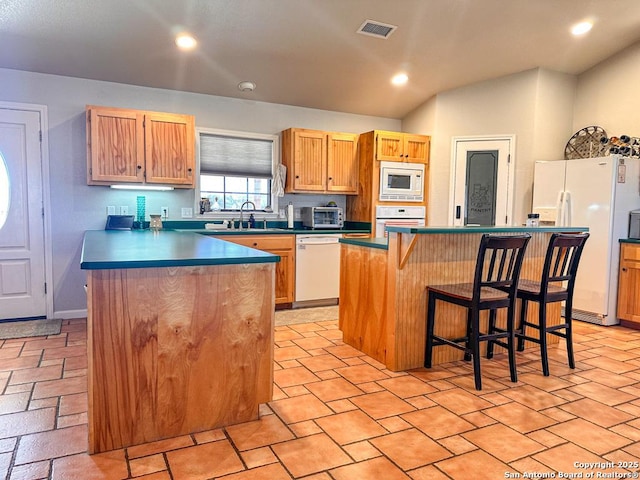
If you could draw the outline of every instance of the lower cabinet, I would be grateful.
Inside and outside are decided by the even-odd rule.
[[[640,244],[632,243],[621,243],[618,291],[617,315],[620,320],[622,325],[633,328],[640,329]]]
[[[275,274],[275,304],[281,304],[292,303],[294,299],[295,261],[295,239],[294,235],[226,235],[215,237],[222,240],[261,250],[280,256],[280,262],[276,263]]]

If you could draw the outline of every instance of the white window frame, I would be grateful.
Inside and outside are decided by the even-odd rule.
[[[279,162],[279,155],[280,151],[279,142],[279,135],[275,134],[266,134],[238,131],[218,129],[204,128],[198,127],[196,130],[196,167],[197,173],[194,204],[196,213],[195,217],[217,219],[237,219],[239,212],[234,211],[220,212],[206,212],[203,214],[199,214],[199,203],[201,196],[200,175],[200,133],[243,138],[265,140],[272,141],[272,182],[275,175],[275,169]],[[272,212],[259,211],[253,212],[255,218],[266,219],[273,219],[278,218],[278,198],[274,191],[272,183],[271,194],[271,202]]]

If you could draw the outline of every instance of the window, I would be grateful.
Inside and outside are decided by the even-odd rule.
[[[199,130],[199,148],[200,174],[199,178],[200,208],[201,213],[221,211],[238,211],[244,202],[254,202],[256,210],[271,211],[277,208],[272,190],[273,166],[277,144],[277,135],[265,135],[236,132],[205,130]]]
[[[4,159],[0,151],[0,230],[5,223],[8,216],[10,197],[10,186],[9,182],[8,169]]]

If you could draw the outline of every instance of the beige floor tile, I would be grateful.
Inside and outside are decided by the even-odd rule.
[[[66,456],[54,459],[52,469],[52,480],[85,479],[103,479],[116,480],[128,478],[127,464],[123,450],[116,450],[114,451],[91,455],[84,453],[76,455]]]
[[[174,480],[206,480],[211,478],[241,471],[244,469],[241,459],[228,441],[223,441],[207,443],[172,451],[166,454],[168,463]]]
[[[295,437],[284,423],[276,415],[268,415],[254,421],[226,427],[226,431],[233,443],[240,451],[249,450],[292,439]]]
[[[559,406],[559,408],[598,425],[606,428],[632,420],[636,417],[618,409],[614,407],[610,407],[594,400],[587,398]]]
[[[340,376],[339,378],[331,379],[315,383],[310,383],[306,385],[307,389],[324,402],[329,402],[364,394],[362,390]]]
[[[350,398],[351,402],[376,420],[383,418],[406,413],[415,410],[413,406],[386,391]]]
[[[252,469],[258,467],[274,463],[278,461],[275,455],[272,450],[268,447],[263,447],[255,449],[241,452],[241,456],[245,463],[248,469]]]
[[[332,414],[334,412],[312,394],[296,397],[277,400],[270,403],[271,408],[287,423],[296,423],[307,420],[313,419]]]
[[[436,389],[430,386],[426,383],[412,376],[405,375],[399,377],[382,380],[376,382],[385,389],[402,398],[406,399],[406,398],[419,396],[436,392]]]
[[[550,432],[568,440],[575,444],[599,455],[621,448],[633,442],[627,438],[619,435],[582,419],[578,418],[561,424],[548,428]]]
[[[131,476],[137,477],[161,471],[166,470],[167,466],[163,454],[157,454],[149,456],[133,459],[128,463],[131,470]]]
[[[357,385],[360,384],[389,378],[386,374],[366,363],[337,369],[335,371],[352,383]]]
[[[345,445],[341,448],[346,452],[357,462],[377,457],[383,454],[377,449],[368,441],[363,441],[361,442],[357,442],[349,445]]]
[[[440,406],[401,415],[401,418],[408,422],[432,438],[437,439],[454,435],[473,429],[474,425],[461,418]]]
[[[507,397],[520,403],[536,410],[540,410],[560,405],[566,403],[564,399],[535,387],[528,385],[514,388],[501,392]]]
[[[483,451],[476,450],[471,452],[436,463],[436,467],[444,472],[450,478],[454,480],[482,479],[484,480],[505,478],[505,472],[509,471],[509,467],[495,458]]]
[[[180,436],[148,443],[127,448],[127,453],[129,458],[137,458],[154,454],[178,449],[191,446],[194,444],[193,439],[189,436]]]
[[[545,449],[545,446],[534,441],[528,438],[524,435],[504,425],[496,424],[469,432],[463,433],[463,437],[477,446],[484,451],[486,451],[505,463],[509,463],[521,458],[529,456]]]
[[[437,392],[429,395],[429,398],[440,405],[443,405],[450,410],[459,415],[473,412],[494,406],[489,402],[484,400],[473,393],[471,393],[459,388],[455,388],[441,392]]]
[[[564,443],[533,456],[533,459],[548,467],[550,472],[581,473],[584,475],[584,468],[576,468],[575,462],[578,461],[584,463],[594,463],[604,461],[601,457],[577,445],[570,443]]]
[[[382,457],[372,459],[336,469],[331,471],[332,477],[336,480],[352,480],[356,479],[361,480],[406,480],[410,478],[397,467],[387,459]]]
[[[303,358],[299,359],[300,363],[313,372],[316,373],[320,371],[330,370],[347,366],[347,364],[342,361],[334,356],[329,354],[323,354],[318,356]]]
[[[289,480],[292,478],[280,464],[270,464],[272,465],[263,466],[231,475],[225,476],[223,480]]]
[[[450,452],[428,437],[417,429],[409,429],[371,440],[372,445],[385,454],[388,458],[405,471],[424,466],[444,459],[453,456]]]
[[[353,462],[348,455],[335,443],[325,433],[277,444],[272,447],[277,456],[287,469],[296,478],[320,472]]]
[[[528,407],[517,402],[513,402],[499,406],[487,409],[483,411],[483,413],[521,433],[526,433],[548,427],[555,424],[556,420],[540,413]]]
[[[352,443],[383,435],[387,433],[385,429],[360,410],[355,410],[317,419],[316,422],[335,442],[341,445]]]
[[[579,394],[609,406],[614,406],[623,403],[629,402],[637,399],[637,397],[606,386],[600,383],[592,382],[588,382],[571,388],[572,391]]]

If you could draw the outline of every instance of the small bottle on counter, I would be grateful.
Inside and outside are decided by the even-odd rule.
[[[539,214],[535,213],[530,213],[527,218],[526,225],[528,227],[539,227]]]
[[[249,226],[249,228],[255,228],[255,218],[253,214],[250,214],[249,221],[248,220]]]

